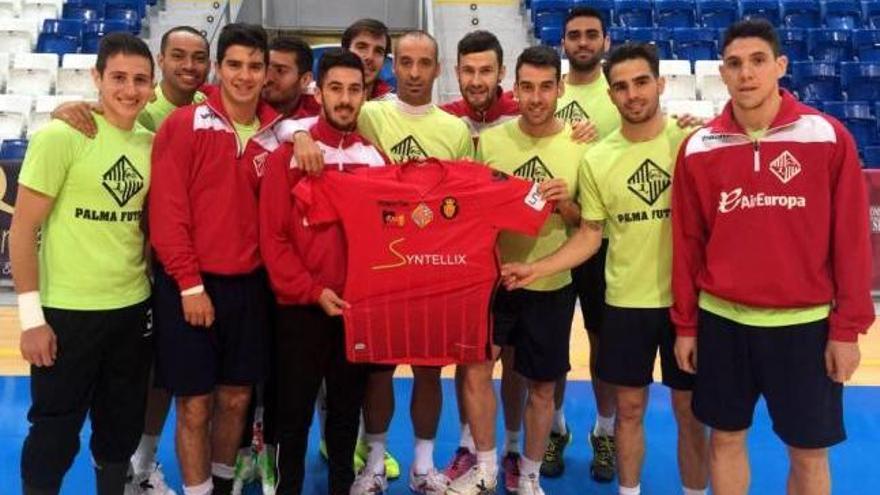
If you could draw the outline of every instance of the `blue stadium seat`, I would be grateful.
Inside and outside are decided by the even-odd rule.
[[[841,100],[841,89],[840,78],[837,72],[835,64],[826,62],[797,61],[790,63],[791,71],[791,82],[789,87],[793,87],[802,100],[813,100],[832,101]]]
[[[97,20],[104,15],[103,6],[100,10],[94,6],[78,5],[74,3],[65,3],[62,9],[62,18],[77,20],[81,22],[87,22]]]
[[[815,109],[820,111],[824,111],[824,102],[816,100],[801,100],[802,103]]]
[[[534,21],[535,37],[540,37],[542,29],[545,27],[556,27],[562,30],[567,13],[560,11],[545,11],[537,14]]]
[[[696,0],[698,24],[705,27],[718,28],[725,28],[732,24],[738,17],[738,8],[735,2],[728,0]]]
[[[820,3],[813,0],[782,0],[781,2],[783,25],[787,27],[796,28],[817,28],[822,27]]]
[[[782,28],[777,30],[783,52],[791,61],[800,60],[808,60],[808,49],[807,34],[806,30],[797,28]]]
[[[563,33],[563,27],[554,25],[552,26],[544,26],[541,30],[540,37],[539,37],[542,43],[553,47],[557,47],[561,45]]]
[[[129,26],[128,31],[136,35],[140,33],[141,27],[141,17],[137,10],[130,8],[130,6],[126,4],[110,4],[108,3],[105,10],[105,20],[112,20],[123,21]]]
[[[858,147],[862,148],[869,145],[874,141],[876,134],[876,118],[871,114],[870,105],[866,102],[836,102],[826,102],[824,105],[824,112],[838,119],[844,124],[854,137]]]
[[[786,73],[779,81],[780,87],[784,88],[791,92],[795,92],[798,90],[794,86],[791,75]],[[806,100],[801,100],[804,101]]]
[[[693,27],[696,21],[695,17],[696,9],[695,0],[655,0],[654,17],[656,23],[658,27],[674,28]]]
[[[21,160],[24,158],[28,143],[28,140],[18,139],[7,139],[0,142],[0,160]]]
[[[129,26],[126,22],[111,20],[100,20],[86,23],[83,32],[82,53],[97,53],[100,40],[105,34],[113,32],[129,32]]]
[[[626,28],[618,27],[609,27],[608,31],[610,38],[612,48],[620,45],[628,41],[628,33]]]
[[[823,29],[808,30],[808,42],[809,52],[815,61],[826,61],[836,63],[852,59],[852,32],[845,30]]]
[[[862,5],[862,14],[864,22],[864,27],[874,29],[880,29],[880,0],[863,0]]]
[[[606,28],[612,26],[613,18],[614,0],[572,0],[571,7],[589,7],[601,12]]]
[[[880,29],[873,30],[857,30],[853,36],[853,43],[856,54],[861,61],[880,61]]]
[[[843,62],[841,65],[841,78],[842,88],[847,92],[848,100],[880,101],[880,62]]]
[[[780,24],[780,4],[775,0],[740,0],[740,13],[741,17],[746,18],[759,17],[767,19],[775,26]]]
[[[568,0],[532,0],[531,9],[532,21],[534,23],[538,14],[546,12],[567,12],[571,6],[571,2]]]
[[[860,5],[858,0],[828,0],[822,3],[823,11],[823,16],[826,27],[834,29],[846,29],[850,30],[862,27],[862,15]]]
[[[44,19],[43,26],[37,42],[36,52],[41,53],[56,53],[60,55],[67,53],[76,53],[79,51],[81,42],[82,22],[70,19]]]
[[[624,27],[633,27],[642,28],[653,27],[653,11],[652,2],[647,0],[615,0],[614,13],[615,24]]]
[[[674,48],[674,53],[677,59],[696,60],[709,60],[718,58],[718,48],[716,44],[716,30],[709,28],[681,28],[672,30],[672,37]]]
[[[657,49],[657,54],[660,59],[671,59],[673,54],[672,49],[670,35],[670,30],[663,28],[629,28],[626,32],[626,40],[632,42],[651,43],[655,45]]]
[[[862,149],[862,156],[865,169],[880,169],[880,146],[867,146]]]

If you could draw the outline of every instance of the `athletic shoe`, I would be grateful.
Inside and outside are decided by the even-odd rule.
[[[450,483],[445,495],[494,495],[496,491],[497,477],[497,472],[491,473],[486,471],[484,465],[479,464],[475,464],[466,472]]]
[[[417,494],[424,495],[441,495],[445,494],[450,482],[448,478],[441,472],[432,467],[431,470],[424,474],[418,474],[411,470],[409,478],[409,486],[411,491]]]
[[[540,475],[553,478],[562,475],[565,469],[563,456],[566,446],[572,441],[572,435],[566,424],[566,434],[562,435],[552,431],[547,445],[540,470]]]
[[[366,464],[369,452],[369,447],[366,442],[359,440],[356,446],[354,463],[355,471],[359,472],[363,470]],[[386,450],[384,457],[384,463],[387,479],[392,480],[397,479],[400,475],[400,467],[398,461]]]
[[[277,481],[277,476],[275,454],[275,446],[265,445],[263,449],[257,456],[256,463],[256,470],[261,482],[263,495],[275,495],[275,488]]]
[[[596,481],[605,483],[610,482],[614,479],[616,470],[616,450],[614,437],[610,435],[603,435],[597,436],[590,432],[590,442],[593,452],[593,457],[591,461],[590,470],[591,478]]]
[[[164,476],[158,463],[154,463],[152,467],[146,471],[141,473],[136,473],[132,475],[126,485],[125,490],[125,495],[176,495],[175,491],[168,487],[164,480]]]
[[[323,438],[320,440],[319,447],[319,452],[323,460],[326,461],[329,459],[325,440]]]
[[[443,473],[452,481],[457,479],[469,471],[477,462],[475,454],[465,447],[459,447],[455,452],[454,456],[446,468],[444,468]]]
[[[258,473],[256,465],[256,457],[249,447],[246,454],[242,454],[240,450],[236,458],[232,495],[241,495],[243,490],[244,486],[256,480]]]
[[[517,492],[520,475],[519,467],[520,459],[520,453],[508,452],[502,460],[502,468],[504,475],[504,485],[507,492],[512,494]]]
[[[520,477],[517,491],[517,495],[544,495],[544,492],[540,486],[538,478],[534,475],[530,475],[527,477]]]
[[[385,473],[378,473],[366,472],[366,470],[362,470],[357,475],[350,489],[349,495],[375,495],[384,493],[388,488],[388,481]]]

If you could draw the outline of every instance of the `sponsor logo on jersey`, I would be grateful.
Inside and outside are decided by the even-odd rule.
[[[382,210],[381,212],[383,224],[387,227],[396,227],[401,228],[405,225],[405,221],[406,217],[404,213],[397,212],[392,210]]]
[[[718,211],[722,213],[728,213],[737,209],[745,210],[759,208],[784,208],[790,210],[804,208],[806,207],[806,199],[804,196],[784,195],[769,195],[764,193],[750,194],[744,194],[742,188],[737,188],[727,192],[722,191],[720,195]]]
[[[583,108],[575,101],[571,101],[569,104],[560,109],[555,113],[555,117],[560,118],[570,123],[580,121],[589,120],[589,116]]]
[[[467,255],[455,253],[414,253],[412,254],[404,253],[399,246],[405,241],[405,238],[399,238],[389,242],[388,249],[393,260],[389,263],[378,264],[371,267],[374,270],[383,270],[399,268],[410,265],[419,266],[462,266],[467,265]]]
[[[429,224],[433,219],[433,213],[431,209],[424,203],[420,203],[411,213],[411,217],[413,221],[419,228],[423,228]]]
[[[453,197],[447,197],[443,199],[440,210],[441,214],[445,219],[450,220],[457,216],[458,212],[458,205],[457,200]]]
[[[671,180],[670,175],[650,159],[646,159],[627,180],[628,189],[651,207],[663,193],[668,189],[671,184]]]
[[[123,155],[103,175],[103,185],[120,207],[125,206],[131,198],[144,188],[144,179],[127,157]]]
[[[544,200],[540,192],[538,183],[534,183],[527,194],[524,199],[524,203],[533,209],[537,211],[541,211],[544,207],[546,203],[546,200]]]
[[[770,162],[769,169],[783,184],[787,184],[789,182],[800,173],[803,167],[789,151],[785,151],[777,157],[777,158]]]
[[[537,156],[534,156],[521,165],[521,166],[514,170],[513,175],[536,182],[542,182],[545,180],[554,178],[552,174],[541,159]]]
[[[402,162],[418,159],[425,159],[429,157],[422,147],[414,137],[411,135],[405,138],[391,148],[390,153],[395,161]]]

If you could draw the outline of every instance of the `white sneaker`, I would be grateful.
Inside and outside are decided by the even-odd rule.
[[[451,483],[446,491],[446,495],[492,495],[496,493],[497,477],[497,472],[491,473],[486,470],[484,465],[477,464]]]
[[[411,491],[420,495],[441,495],[445,494],[450,482],[449,478],[435,468],[431,468],[431,470],[424,474],[418,474],[410,469],[409,486]]]
[[[544,495],[544,492],[540,486],[538,477],[534,475],[529,475],[528,477],[524,476],[520,476],[517,491],[517,495]]]
[[[164,480],[164,476],[158,463],[154,463],[150,470],[143,472],[133,474],[130,481],[126,484],[125,491],[125,495],[176,495],[175,491],[168,487]]]
[[[388,488],[388,482],[385,472],[377,473],[370,472],[363,468],[357,475],[350,489],[350,495],[372,495],[384,493]]]

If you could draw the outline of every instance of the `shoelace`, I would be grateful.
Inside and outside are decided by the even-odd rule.
[[[597,463],[607,466],[611,466],[613,463],[613,442],[611,438],[606,436],[599,436],[597,440],[596,454],[595,458]]]
[[[555,462],[559,456],[559,451],[560,453],[562,443],[566,441],[566,436],[560,436],[557,438],[552,438],[548,445],[544,458],[545,462]]]

